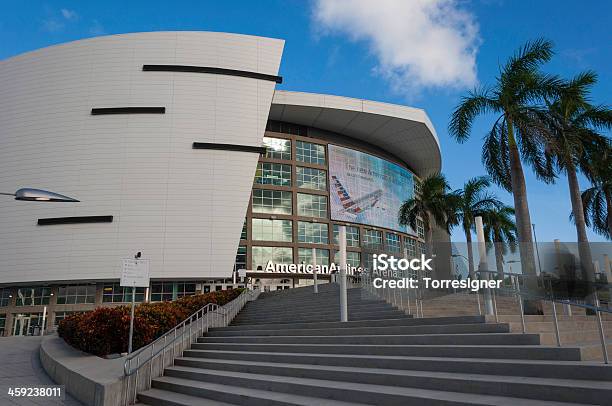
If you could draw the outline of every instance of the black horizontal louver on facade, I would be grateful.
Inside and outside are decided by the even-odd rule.
[[[215,143],[211,143],[193,142],[193,149],[205,149],[214,150],[235,151],[257,153],[262,154],[266,154],[266,147],[261,147],[244,145],[228,144]]]
[[[106,216],[91,216],[69,217],[45,218],[38,219],[38,225],[41,226],[51,225],[74,224],[97,223],[109,223],[113,221],[113,215],[108,215]]]
[[[282,77],[274,75],[265,74],[256,72],[238,70],[203,66],[177,65],[143,65],[143,71],[174,72],[179,72],[202,73],[223,75],[243,77],[276,82],[274,83],[282,83]]]
[[[91,115],[106,115],[129,114],[165,114],[165,107],[111,107],[107,108],[91,108]]]

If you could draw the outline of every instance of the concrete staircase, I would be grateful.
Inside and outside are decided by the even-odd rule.
[[[508,323],[487,323],[481,316],[439,317],[413,319],[382,301],[365,299],[360,289],[349,289],[349,323],[339,323],[338,291],[336,285],[323,285],[318,295],[314,295],[311,287],[262,294],[258,300],[249,303],[230,326],[211,330],[165,370],[164,376],[153,380],[151,389],[138,394],[139,401],[152,406],[205,405],[376,405],[556,405],[583,404],[612,405],[612,366],[580,361],[581,353],[578,347],[540,346],[540,334],[511,333]]]

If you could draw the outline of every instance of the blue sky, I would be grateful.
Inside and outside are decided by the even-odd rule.
[[[333,1],[268,0],[250,1],[65,1],[3,0],[3,12],[0,16],[0,59],[45,46],[94,36],[130,32],[164,30],[202,30],[234,32],[286,39],[281,71],[284,81],[279,89],[326,93],[408,105],[425,109],[436,127],[443,151],[443,170],[454,188],[459,188],[468,177],[485,174],[480,160],[481,138],[492,121],[487,116],[479,119],[473,129],[472,140],[459,145],[447,135],[448,118],[461,95],[476,84],[491,83],[501,62],[525,41],[539,37],[547,37],[555,42],[556,56],[544,69],[567,77],[586,69],[594,69],[599,75],[599,83],[594,87],[593,100],[599,103],[608,103],[611,92],[612,36],[612,3],[603,0],[586,2],[563,0],[517,1],[503,0],[399,0],[359,1],[349,4]],[[540,242],[557,238],[563,241],[575,241],[575,229],[568,219],[570,208],[566,179],[562,176],[555,185],[543,185],[526,170],[532,220],[536,223]],[[496,189],[499,197],[511,205],[513,199],[507,192]],[[592,241],[604,241],[601,237],[589,233]],[[460,232],[454,232],[454,239],[463,240]]]

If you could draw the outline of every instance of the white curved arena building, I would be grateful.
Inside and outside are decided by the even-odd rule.
[[[32,333],[47,306],[47,328],[72,312],[129,301],[128,291],[119,286],[122,260],[139,252],[150,261],[151,286],[138,290],[137,301],[169,300],[193,293],[230,287],[241,283],[231,278],[235,269],[249,269],[261,284],[275,289],[305,282],[306,275],[278,275],[266,282],[266,264],[310,262],[314,247],[318,264],[332,264],[337,251],[337,226],[347,225],[349,263],[368,268],[369,252],[396,252],[412,255],[422,248],[422,230],[411,230],[397,224],[397,206],[413,194],[419,178],[441,169],[441,153],[435,131],[425,112],[414,108],[329,95],[275,91],[284,44],[282,40],[234,34],[203,32],[153,32],[99,37],[36,50],[0,62],[0,192],[12,192],[22,187],[38,187],[76,198],[80,203],[17,202],[5,196],[0,201],[0,328],[4,335]]]

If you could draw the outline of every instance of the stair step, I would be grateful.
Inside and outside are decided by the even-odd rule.
[[[369,320],[340,322],[341,321],[321,322],[317,322],[273,324],[241,325],[232,325],[225,327],[213,328],[209,331],[233,331],[246,330],[269,329],[295,329],[318,328],[341,328],[362,327],[409,326],[432,325],[440,325],[467,324],[484,323],[485,319],[484,316],[467,316],[465,317],[450,317],[428,318],[418,318],[404,317],[397,319]]]
[[[227,372],[246,373],[260,375],[318,379],[334,381],[436,390],[442,386],[448,391],[488,395],[502,394],[506,396],[544,400],[582,402],[596,404],[602,400],[612,398],[612,382],[598,381],[581,381],[568,379],[506,376],[490,376],[481,374],[371,368],[329,366],[302,364],[223,360],[209,360],[196,367],[180,365],[167,368],[164,375],[187,379],[208,381],[210,373],[222,375]]]
[[[193,350],[247,350],[261,352],[300,353],[343,354],[398,356],[412,356],[435,357],[508,359],[556,360],[571,361],[580,361],[581,349],[577,347],[566,347],[527,345],[516,346],[512,345],[491,345],[487,346],[477,345],[397,345],[321,344],[305,344],[299,343],[287,344],[225,343],[196,343],[192,345],[193,349],[185,351],[185,355],[190,356]]]
[[[488,324],[481,323],[479,324],[462,324],[440,325],[404,326],[362,327],[333,328],[287,329],[255,329],[229,330],[219,329],[207,332],[206,337],[254,336],[307,336],[305,335],[322,336],[357,335],[398,335],[421,334],[454,334],[477,333],[505,333],[509,332],[509,325],[505,324],[496,324],[492,323]]]
[[[460,358],[422,357],[346,354],[319,354],[258,352],[236,349],[235,351],[223,350],[190,350],[185,355],[197,353],[198,356],[188,356],[177,358],[176,365],[196,366],[203,362],[213,359],[244,361],[289,363],[346,367],[364,367],[388,369],[404,369],[439,372],[462,372],[469,371],[475,374],[524,376],[603,381],[612,381],[612,367],[599,363],[586,363],[579,361],[524,360],[504,359]]]
[[[139,399],[145,401],[152,406],[212,406],[243,405],[247,406],[255,404],[265,406],[312,406],[313,399],[310,397],[247,388],[247,389],[242,388],[231,385],[226,385],[202,382],[198,382],[198,395],[190,395],[178,392],[153,388],[139,394]],[[353,402],[350,403],[326,399],[317,399],[317,404],[323,406],[345,406],[358,405]],[[222,399],[225,401],[212,400],[210,399]],[[203,399],[202,395],[210,398],[208,399]]]
[[[311,398],[311,404],[319,404],[318,399],[329,399],[346,402],[376,405],[392,404],[396,405],[416,403],[420,405],[537,405],[568,405],[568,402],[558,402],[542,401],[520,398],[505,397],[423,389],[334,381],[306,378],[287,377],[213,370],[197,369],[200,378],[206,376],[206,381],[180,378],[172,376],[166,376],[154,379],[152,383],[154,388],[176,391],[190,395],[210,395],[211,384],[220,384],[225,386],[225,390],[231,393],[235,393],[235,389],[241,389],[242,396],[248,396],[252,390],[282,392],[287,394],[317,398],[317,402]],[[261,404],[252,400],[241,404]],[[224,399],[217,398],[213,400],[228,401]]]
[[[311,344],[373,344],[384,343],[390,345],[514,345],[532,345],[540,343],[540,336],[536,334],[504,333],[472,333],[468,334],[424,334],[402,335],[386,335],[382,334],[370,335],[351,335],[321,336],[312,335],[304,336],[239,336],[217,337],[206,336],[198,338],[198,343],[240,343],[247,345],[258,343],[290,344],[294,343]]]

